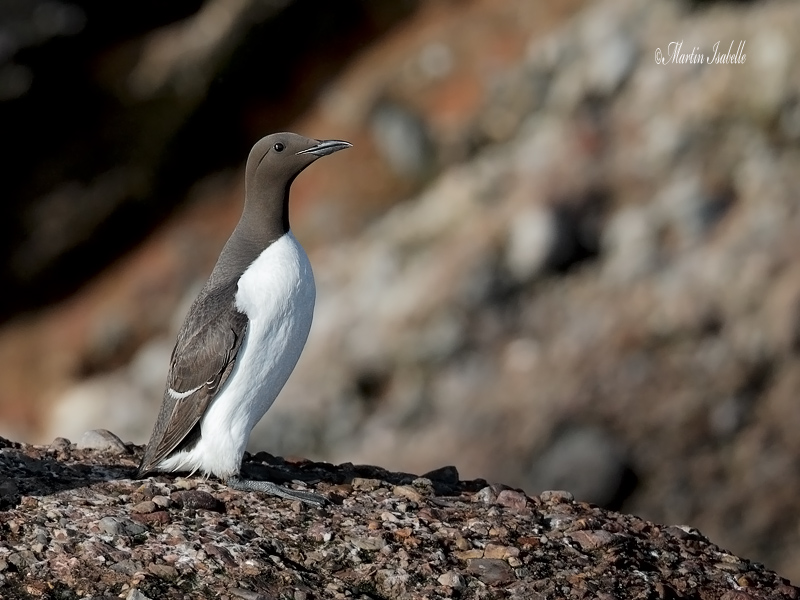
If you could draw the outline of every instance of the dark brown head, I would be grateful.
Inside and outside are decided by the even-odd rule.
[[[259,228],[266,228],[269,235],[274,239],[275,228],[279,226],[281,235],[289,230],[288,206],[289,188],[296,177],[307,167],[319,158],[350,147],[350,143],[337,140],[328,140],[322,141],[301,136],[297,134],[284,132],[269,135],[261,139],[254,145],[249,155],[246,168],[245,193],[245,213],[248,223]]]

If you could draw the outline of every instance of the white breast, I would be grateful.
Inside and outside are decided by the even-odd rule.
[[[236,297],[236,307],[248,315],[249,325],[231,375],[201,420],[201,439],[191,451],[178,453],[159,465],[166,470],[198,470],[224,478],[239,471],[240,463],[252,429],[271,406],[293,370],[306,342],[312,321],[315,298],[315,286],[309,258],[292,233],[288,232],[262,252],[244,273],[239,282]]]

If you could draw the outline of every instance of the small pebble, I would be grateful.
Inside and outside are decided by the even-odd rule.
[[[615,539],[614,534],[603,530],[591,531],[582,530],[569,533],[568,537],[579,544],[583,550],[594,550],[611,544]]]
[[[151,513],[155,511],[157,507],[156,503],[150,500],[146,500],[138,503],[134,505],[131,509],[131,513],[138,514],[144,514]]]
[[[354,490],[367,491],[372,491],[380,487],[381,487],[382,483],[379,479],[368,479],[366,478],[354,477],[351,482],[352,487]]]
[[[509,508],[517,510],[521,510],[525,508],[527,504],[527,499],[524,493],[513,490],[503,490],[498,494],[496,502],[500,505]]]
[[[722,595],[721,600],[757,600],[757,597],[748,593],[744,591],[736,590],[731,590]]]
[[[20,552],[16,552],[12,553],[7,556],[7,561],[13,565],[19,571],[24,570],[26,567],[29,561],[26,560],[26,553],[32,556],[33,558],[33,554],[29,551],[24,551]]]
[[[159,578],[171,580],[177,578],[178,574],[177,570],[173,566],[162,564],[150,563],[147,568],[150,573]]]
[[[467,571],[476,576],[484,583],[488,585],[497,585],[507,583],[515,580],[516,576],[511,568],[506,562],[502,560],[481,558],[470,560],[467,567]]]
[[[499,544],[488,543],[484,550],[484,558],[488,558],[505,560],[511,557],[517,557],[519,554],[519,549],[511,546],[506,546]]]
[[[139,524],[134,522],[129,519],[113,517],[108,516],[99,520],[98,527],[101,531],[109,535],[125,535],[134,536],[145,532],[146,528]]]
[[[57,543],[65,543],[70,541],[70,535],[68,529],[53,529],[53,541]]]
[[[50,445],[50,449],[58,451],[64,451],[69,449],[71,444],[70,440],[62,437],[56,437]]]
[[[437,577],[437,580],[441,585],[455,589],[463,589],[466,585],[465,577],[458,573],[453,571],[449,571]]]
[[[432,481],[453,485],[457,485],[460,481],[460,476],[456,467],[454,466],[445,466],[425,473],[422,477],[426,478]]]
[[[191,490],[196,488],[197,484],[196,480],[180,477],[174,480],[175,487],[181,490]]]
[[[140,570],[134,562],[129,559],[127,559],[111,565],[110,569],[115,572],[130,576],[133,576],[136,572]],[[146,596],[142,595],[141,598],[149,598]]]
[[[200,509],[223,513],[226,505],[209,493],[204,491],[196,490],[181,491],[173,492],[170,498],[178,507],[190,509]]]
[[[555,504],[568,503],[575,501],[573,496],[569,491],[555,490],[549,490],[541,492],[540,497],[542,501]]]
[[[260,593],[251,590],[247,590],[242,588],[232,588],[228,590],[234,598],[239,598],[243,600],[270,600],[270,597]]]
[[[419,503],[423,502],[423,497],[418,490],[411,486],[405,485],[395,486],[392,491],[395,496],[402,497],[414,502]]]
[[[411,482],[411,485],[422,493],[430,495],[434,493],[434,487],[433,482],[429,479],[424,477],[420,477],[415,479]]]
[[[98,522],[98,526],[101,531],[109,535],[118,535],[122,529],[120,523],[118,519],[114,517],[104,517]]]
[[[479,502],[485,504],[494,504],[497,498],[496,494],[494,492],[490,486],[488,486],[483,488],[474,494],[472,498],[472,502]]]
[[[125,597],[125,600],[151,600],[151,598],[147,596],[140,591],[136,588],[132,588]]]
[[[339,484],[329,487],[328,489],[331,494],[339,495],[340,496],[345,497],[351,494],[353,490],[353,486],[350,484]]]
[[[117,454],[127,453],[128,450],[124,443],[116,435],[109,431],[104,429],[96,429],[85,432],[81,437],[77,444],[77,448],[81,450],[85,449],[89,449],[101,451],[106,451]]]
[[[161,508],[167,508],[171,505],[171,501],[168,497],[160,495],[155,495],[157,496],[153,496],[152,501],[155,505]]]
[[[146,482],[140,486],[136,489],[133,495],[134,500],[140,501],[143,500],[152,500],[153,497],[160,492],[159,488],[151,482]]]
[[[132,519],[138,523],[147,524],[156,524],[164,525],[169,524],[171,520],[168,512],[163,510],[159,510],[154,512],[141,514],[132,514]]]
[[[361,550],[370,551],[375,551],[379,550],[387,545],[387,543],[382,537],[358,537],[350,540],[353,545]]]
[[[459,550],[464,551],[470,550],[472,547],[471,543],[467,539],[460,535],[458,535],[455,540],[455,545]]]

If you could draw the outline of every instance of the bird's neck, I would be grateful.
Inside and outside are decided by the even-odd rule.
[[[289,197],[289,184],[284,189],[246,190],[244,210],[240,220],[224,247],[213,271],[206,285],[206,289],[222,286],[234,279],[238,279],[256,258],[268,247],[289,231],[288,205]]]
[[[258,243],[262,243],[265,247],[289,231],[289,192],[292,181],[288,181],[284,187],[272,186],[246,186],[244,208],[242,217],[234,233],[238,232],[249,240]]]

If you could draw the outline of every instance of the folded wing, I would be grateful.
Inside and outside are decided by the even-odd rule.
[[[180,331],[172,354],[167,383],[159,416],[138,471],[140,477],[156,469],[158,464],[174,451],[190,440],[189,435],[197,425],[211,402],[225,383],[233,368],[247,328],[247,316],[235,308],[236,281],[227,286],[218,288],[212,293],[198,297],[193,305]]]

